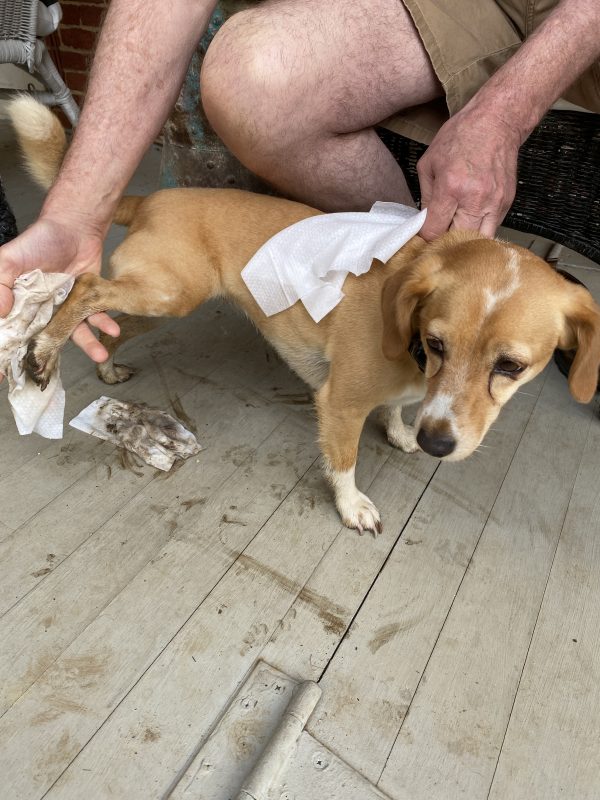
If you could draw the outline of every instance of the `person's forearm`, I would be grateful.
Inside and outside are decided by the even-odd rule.
[[[524,43],[513,57],[496,72],[465,107],[500,118],[507,125],[514,129],[523,142],[551,106],[565,91],[600,55],[600,2],[596,0],[562,0],[554,11]]]
[[[216,4],[216,0],[175,0],[167,3],[162,0],[112,0],[98,43],[85,104],[71,145],[59,175],[45,202],[42,215],[55,215],[77,218],[103,233],[110,223],[116,203],[144,153],[158,133],[175,101],[191,56]]]

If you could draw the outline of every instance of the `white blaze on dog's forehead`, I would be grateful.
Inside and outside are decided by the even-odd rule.
[[[493,290],[487,286],[484,290],[485,308],[485,314],[489,315],[497,305],[511,297],[520,285],[519,274],[519,261],[517,252],[511,249],[507,264],[506,265],[508,277],[505,284],[501,289]]]

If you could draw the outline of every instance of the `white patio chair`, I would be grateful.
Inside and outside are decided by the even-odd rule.
[[[76,126],[79,115],[79,109],[70,91],[60,75],[47,50],[42,38],[56,30],[62,16],[59,2],[48,5],[37,0],[0,0],[0,63],[10,63],[18,66],[39,78],[48,91],[33,91],[37,99],[47,105],[59,105],[71,123]]]

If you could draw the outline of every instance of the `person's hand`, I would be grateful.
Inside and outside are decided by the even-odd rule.
[[[47,272],[64,272],[76,275],[86,272],[100,273],[103,241],[102,236],[95,232],[81,232],[81,226],[52,218],[46,217],[40,219],[18,237],[0,248],[0,317],[6,317],[13,305],[12,288],[17,277],[34,269],[39,268]],[[93,334],[88,324],[83,323],[75,330],[72,339],[94,362],[103,362],[108,356],[106,349]],[[119,325],[105,313],[98,313],[87,319],[90,324],[111,336],[118,336]]]
[[[427,209],[427,219],[419,235],[428,240],[434,239],[451,228],[479,231],[487,237],[493,237],[513,201],[516,189],[516,172],[518,151],[521,143],[519,135],[498,117],[483,113],[475,108],[465,108],[454,116],[442,127],[417,165],[422,197],[420,206]]]

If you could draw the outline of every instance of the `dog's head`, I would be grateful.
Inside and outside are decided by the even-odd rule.
[[[543,370],[556,348],[577,350],[569,375],[569,389],[577,401],[590,402],[596,389],[600,359],[600,308],[585,288],[567,281],[540,258],[518,246],[463,232],[450,232],[430,245],[418,240],[410,246],[410,262],[401,267],[384,285],[382,300],[384,328],[383,351],[388,360],[405,358],[413,336],[419,335],[426,353],[426,394],[417,417],[418,442],[424,451],[447,460],[462,460],[476,449],[500,410],[517,389]]]

